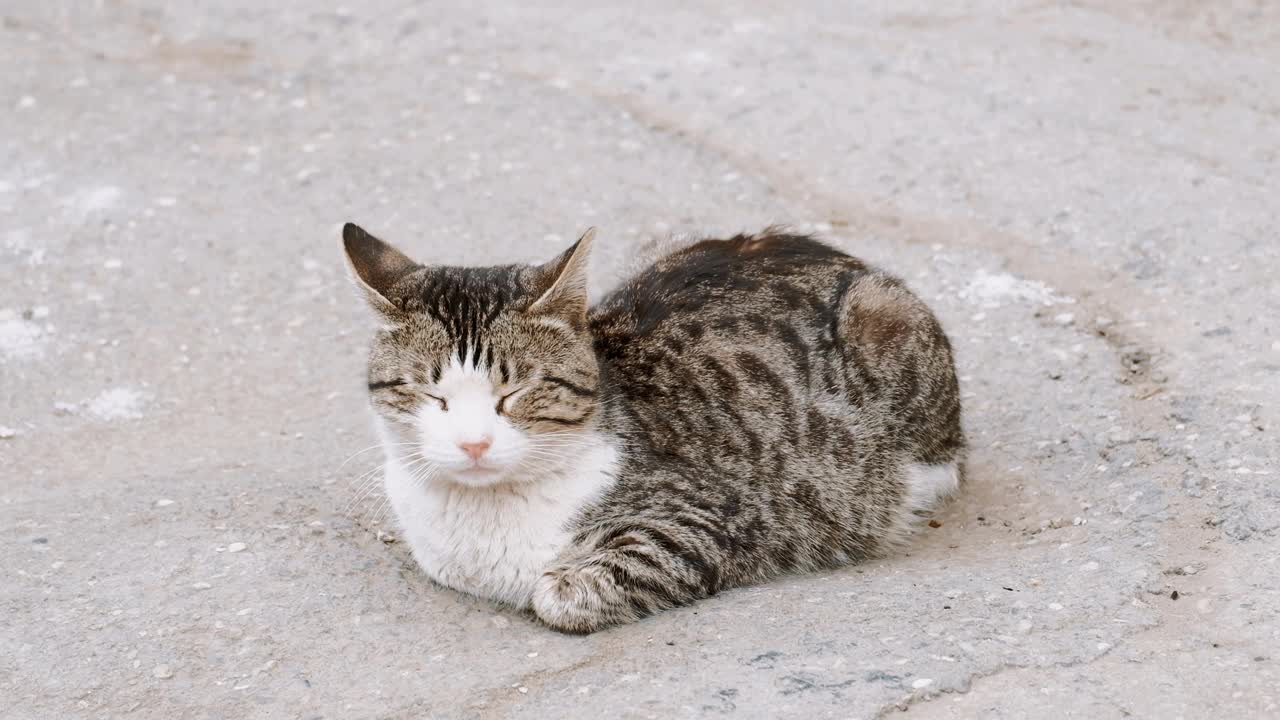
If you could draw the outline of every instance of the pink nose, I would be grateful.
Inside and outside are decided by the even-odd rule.
[[[492,443],[487,437],[474,442],[462,442],[458,443],[459,448],[471,458],[473,462],[478,462],[483,455],[490,447]]]

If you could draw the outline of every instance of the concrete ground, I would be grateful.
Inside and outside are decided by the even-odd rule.
[[[794,3],[767,0],[628,3],[372,2],[335,10],[321,2],[0,2],[0,717],[19,718],[897,717],[1256,718],[1280,716],[1280,503],[1276,408],[1280,395],[1280,5],[1263,1],[1132,0]],[[605,285],[639,242],[673,231],[724,233],[787,221],[900,273],[938,309],[958,347],[974,454],[969,488],[909,554],[828,574],[783,579],[588,638],[555,635],[517,614],[435,587],[414,568],[377,495],[359,497],[359,478],[377,465],[361,382],[369,319],[344,278],[337,227],[353,219],[433,262],[477,263],[548,258],[588,224],[601,227],[598,284]]]

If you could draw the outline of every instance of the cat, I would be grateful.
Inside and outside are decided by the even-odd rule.
[[[783,574],[837,567],[902,548],[912,531],[961,485],[965,450],[958,386],[950,343],[935,316],[900,280],[811,237],[773,228],[757,234],[698,241],[674,248],[624,281],[593,308],[588,305],[588,262],[593,230],[547,264],[486,267],[424,266],[353,224],[342,230],[349,270],[380,321],[368,359],[368,390],[385,455],[384,486],[412,555],[427,574],[444,586],[526,610],[556,631],[589,633]]]

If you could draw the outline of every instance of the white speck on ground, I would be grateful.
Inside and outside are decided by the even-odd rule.
[[[15,437],[20,433],[16,429],[6,426],[0,426],[0,439],[10,439]]]
[[[246,543],[240,542],[236,542],[228,545],[226,549],[228,553],[238,553],[244,551],[247,547]]]
[[[152,671],[153,678],[162,679],[170,679],[173,675],[172,669],[167,665],[162,664],[154,667]]]
[[[86,403],[85,408],[88,414],[95,419],[108,422],[142,418],[141,410],[145,404],[147,398],[145,394],[133,389],[125,387],[119,387],[106,390]]]
[[[157,507],[165,507],[173,505],[175,501],[168,499],[157,499],[154,504]]]
[[[67,200],[69,207],[82,215],[86,215],[111,209],[117,204],[122,194],[120,188],[112,186],[103,186],[80,191],[70,196]]]
[[[0,360],[27,360],[41,355],[45,338],[45,331],[41,326],[24,319],[12,310],[0,310]]]
[[[1074,302],[1069,298],[1058,295],[1047,285],[1039,281],[1022,279],[1005,272],[991,274],[979,268],[970,282],[960,293],[960,298],[976,303],[985,308],[996,308],[1012,302],[1045,305]]]

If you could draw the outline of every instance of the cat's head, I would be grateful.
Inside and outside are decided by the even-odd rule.
[[[546,264],[464,268],[417,264],[397,249],[349,223],[342,234],[351,274],[381,322],[370,353],[368,380],[372,405],[379,418],[386,445],[422,482],[452,482],[476,487],[536,478],[569,465],[591,431],[597,410],[598,367],[587,322],[587,265],[593,231],[588,231],[571,247]]]

